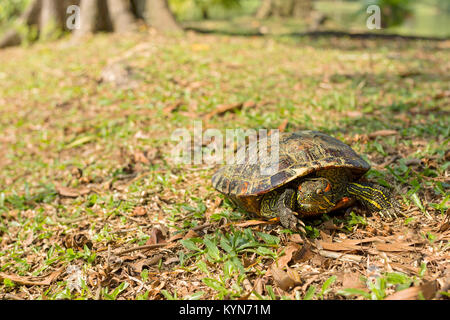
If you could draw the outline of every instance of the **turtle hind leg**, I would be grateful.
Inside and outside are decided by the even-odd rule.
[[[292,189],[286,189],[281,192],[273,191],[263,197],[261,204],[261,215],[267,218],[279,217],[281,225],[284,227],[291,230],[304,232],[304,225],[302,221],[297,218],[294,211],[296,204],[296,192]]]
[[[392,196],[390,192],[385,188],[375,184],[366,182],[354,182],[348,184],[347,189],[348,194],[354,197],[365,207],[372,212],[378,212],[382,217],[395,218],[397,217],[397,212],[399,208],[398,204]]]

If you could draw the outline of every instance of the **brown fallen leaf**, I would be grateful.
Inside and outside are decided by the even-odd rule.
[[[159,262],[163,257],[163,255],[157,255],[147,259],[142,259],[133,263],[130,264],[130,265],[133,269],[136,272],[141,273],[144,267],[147,267],[155,264]]]
[[[377,250],[381,251],[392,252],[396,252],[413,251],[415,250],[414,247],[410,247],[410,244],[406,243],[377,243],[375,246]]]
[[[419,286],[415,287],[411,287],[397,292],[385,298],[385,300],[417,300],[421,298],[420,293],[427,300],[433,299],[435,297],[437,290],[437,281],[431,281]]]
[[[448,208],[446,212],[446,218],[445,216],[444,221],[440,227],[439,226],[438,232],[444,232],[450,229],[450,208]]]
[[[289,243],[284,250],[285,254],[278,259],[275,263],[276,263],[278,268],[282,269],[288,265],[288,264],[291,260],[293,256],[293,254],[301,249],[299,245],[295,243]]]
[[[319,250],[318,253],[323,257],[337,259],[343,261],[348,261],[360,263],[362,261],[363,257],[361,256],[351,254],[347,254],[339,253],[331,251],[323,250]]]
[[[22,285],[38,286],[43,285],[50,285],[62,272],[64,268],[60,268],[49,275],[43,280],[38,280],[34,279],[31,277],[26,277],[14,275],[7,274],[2,272],[0,272],[0,281],[7,279],[17,284]]]
[[[247,220],[247,221],[240,223],[235,224],[235,226],[240,227],[245,227],[259,225],[270,224],[274,224],[278,223],[277,221],[265,220]]]
[[[175,262],[179,262],[179,257],[172,257],[170,258],[169,258],[164,261],[164,265],[170,265],[170,264]]]
[[[174,235],[168,239],[169,244],[171,242],[172,242],[182,239],[183,239],[184,236],[183,233],[179,233],[175,235]]]
[[[433,96],[433,99],[440,99],[450,97],[450,90],[448,90],[440,92]]]
[[[146,245],[139,246],[127,249],[125,249],[116,253],[118,256],[126,254],[131,252],[138,251],[147,251],[153,249],[161,248],[165,247],[169,248],[176,244],[172,243],[165,242],[163,243],[162,243]]]
[[[147,210],[143,207],[142,206],[138,206],[134,208],[131,214],[131,216],[145,216],[147,214]]]
[[[408,274],[415,274],[419,273],[420,269],[412,266],[412,262],[409,263],[411,264],[407,264],[403,263],[404,264],[394,262],[390,262],[391,267],[395,270],[398,271]]]
[[[139,150],[137,150],[133,153],[132,158],[132,160],[136,163],[138,163],[149,164],[150,162],[145,153]]]
[[[217,106],[216,109],[204,115],[204,120],[208,120],[215,116],[219,116],[223,115],[228,112],[235,112],[243,108],[252,108],[256,106],[256,103],[252,101],[248,101],[246,102],[240,102],[229,104],[222,104]]]
[[[349,288],[366,289],[366,287],[362,281],[360,279],[360,274],[357,272],[347,272],[349,271],[342,273],[342,288]]]
[[[328,220],[324,222],[321,224],[321,228],[322,227],[327,230],[339,230],[339,227],[335,225],[336,224],[332,221],[334,220]]]
[[[191,229],[192,230],[190,230],[185,234],[183,238],[184,240],[197,237],[199,236],[197,232]]]
[[[289,123],[289,119],[285,119],[279,126],[278,129],[280,132],[284,132],[286,129]]]
[[[344,113],[347,117],[352,118],[359,118],[363,116],[363,113],[359,111],[349,111],[345,113]]]
[[[450,222],[448,221],[446,222],[444,222],[439,228],[438,232],[444,232],[450,229]]]
[[[212,204],[207,206],[207,211],[206,209],[205,216],[207,220],[209,220],[212,214],[216,213],[217,208],[222,204],[222,198],[218,197],[216,197]]]
[[[449,161],[450,159],[450,150],[447,150],[445,153],[444,157],[445,161]]]
[[[150,232],[150,236],[148,240],[146,241],[146,245],[150,245],[154,244],[165,243],[165,238],[161,229],[157,228],[158,227],[153,227]]]
[[[176,112],[180,109],[178,108],[184,104],[184,102],[180,100],[176,101],[176,102],[169,105],[164,108],[163,107],[163,112],[165,115],[169,115],[171,113]]]
[[[308,243],[306,243],[301,249],[293,254],[292,260],[296,263],[304,262],[309,260],[316,255],[314,253],[311,249],[311,245]]]
[[[301,278],[297,270],[287,267],[286,268],[286,272],[289,277],[294,281],[294,285],[299,285],[301,282]]]
[[[92,249],[93,245],[91,241],[87,238],[87,236],[81,233],[76,233],[78,234],[67,234],[64,239],[63,243],[66,248],[73,248],[77,250],[81,250],[85,248],[83,247],[86,246],[90,249]]]
[[[271,269],[275,284],[280,288],[285,291],[289,290],[289,289],[295,285],[295,281],[289,277],[289,275],[284,271],[274,265],[272,265]]]
[[[380,130],[373,132],[369,134],[368,135],[369,138],[383,137],[386,136],[396,135],[399,133],[395,130]]]
[[[216,109],[206,114],[204,117],[205,120],[208,120],[215,116],[220,115],[218,116],[223,115],[228,112],[234,112],[238,110],[242,109],[243,105],[242,101],[237,103],[227,104],[222,104],[217,106]]]
[[[339,242],[328,242],[320,240],[319,239],[319,244],[321,245],[323,249],[333,251],[348,251],[361,250],[368,249],[352,243],[345,242],[347,241]]]
[[[84,187],[79,189],[66,187],[60,186],[56,186],[55,188],[57,192],[60,196],[72,198],[76,198],[83,195],[89,194],[92,190],[89,188]]]
[[[332,236],[325,232],[321,230],[319,230],[319,233],[321,238],[323,242],[331,243],[332,241]]]
[[[301,236],[300,234],[296,233],[289,235],[289,241],[302,244],[304,243],[304,241]]]

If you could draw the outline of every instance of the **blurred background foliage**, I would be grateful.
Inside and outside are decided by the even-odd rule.
[[[381,9],[381,18],[383,30],[379,31],[407,35],[432,36],[445,37],[450,36],[450,0],[423,0],[419,1],[409,0],[270,0],[275,3],[306,2],[311,4],[311,11],[306,13],[306,16],[272,15],[263,19],[257,17],[258,11],[268,0],[169,0],[170,7],[179,21],[186,27],[235,32],[292,33],[319,29],[324,30],[366,32],[374,32],[366,28],[366,20],[368,16],[366,12],[367,7],[372,4],[378,5]],[[30,0],[0,0],[0,31],[5,30],[24,9]]]
[[[18,17],[21,13],[25,9],[29,2],[29,0],[0,0],[0,24],[5,24]]]

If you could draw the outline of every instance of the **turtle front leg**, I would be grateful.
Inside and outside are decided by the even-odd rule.
[[[280,222],[284,227],[292,230],[304,232],[304,226],[303,222],[296,217],[295,209],[296,203],[296,194],[295,190],[291,189],[284,189],[281,193],[275,191],[268,194],[262,199],[261,208],[261,213],[263,216],[270,217],[278,216],[280,218]]]
[[[387,217],[392,218],[397,217],[397,213],[399,206],[388,190],[378,185],[372,183],[364,182],[354,182],[348,184],[347,189],[348,195],[355,197],[362,205],[368,209],[373,212],[378,212],[383,218]]]

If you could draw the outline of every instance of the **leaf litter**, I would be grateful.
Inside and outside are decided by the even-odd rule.
[[[448,92],[439,81],[415,82],[416,95],[408,95],[394,90],[392,84],[407,88],[417,75],[403,71],[413,64],[412,54],[427,44],[410,44],[411,48],[400,48],[391,43],[384,43],[404,59],[391,62],[400,79],[383,74],[382,63],[385,53],[380,52],[375,62],[356,60],[349,64],[340,63],[320,64],[322,58],[333,62],[348,45],[360,50],[358,41],[339,39],[335,50],[325,50],[309,45],[302,48],[292,43],[274,40],[252,39],[249,46],[245,39],[190,35],[182,39],[170,39],[156,35],[150,44],[131,46],[130,39],[111,48],[111,39],[92,42],[79,53],[65,51],[48,53],[66,61],[53,79],[46,79],[46,87],[24,94],[20,87],[24,81],[6,65],[1,65],[2,71],[11,74],[4,84],[0,125],[5,134],[0,143],[8,155],[0,157],[2,171],[0,197],[0,260],[1,298],[92,299],[164,299],[170,295],[179,298],[198,296],[204,299],[230,298],[257,299],[262,297],[324,299],[368,298],[407,299],[447,299],[450,285],[448,274],[449,257],[448,196],[448,134],[433,113],[445,120],[449,115],[443,107],[448,99]],[[381,181],[397,189],[397,197],[408,202],[405,215],[394,221],[383,221],[377,216],[360,214],[359,220],[343,211],[318,221],[307,221],[308,237],[287,233],[277,223],[255,220],[231,206],[210,187],[211,169],[171,165],[169,135],[178,126],[191,127],[190,119],[203,118],[209,127],[257,127],[263,124],[283,131],[309,128],[326,130],[351,144],[374,165],[368,179]],[[447,67],[445,53],[437,49],[432,58],[426,53],[419,59],[423,65],[438,72]],[[117,66],[119,76],[110,81],[96,81],[104,75],[108,66]],[[192,53],[191,60],[180,61],[178,69],[172,61],[184,51]],[[27,55],[22,47],[1,52],[5,62],[17,52]],[[92,68],[77,74],[70,73],[72,66],[85,66],[87,58]],[[30,77],[34,58],[30,56],[23,66],[24,74]],[[209,74],[197,74],[197,62],[207,67]],[[210,58],[212,46],[220,48],[217,61]],[[377,85],[383,94],[372,94],[371,87]],[[131,71],[139,70],[139,80],[132,79]],[[73,84],[83,86],[83,92],[71,89]],[[117,54],[121,61],[110,61],[109,56]],[[272,49],[290,53],[274,56]],[[334,90],[344,90],[341,96],[330,94]],[[231,57],[240,55],[244,60],[235,62]],[[382,293],[379,285],[384,281],[388,284]],[[230,76],[227,81],[215,80],[224,75]],[[145,48],[151,48],[151,62]],[[53,101],[55,108],[48,107],[48,101]],[[15,136],[23,137],[21,146]],[[23,151],[16,154],[10,146]],[[341,74],[350,75],[334,81]],[[20,289],[26,287],[26,296]]]

